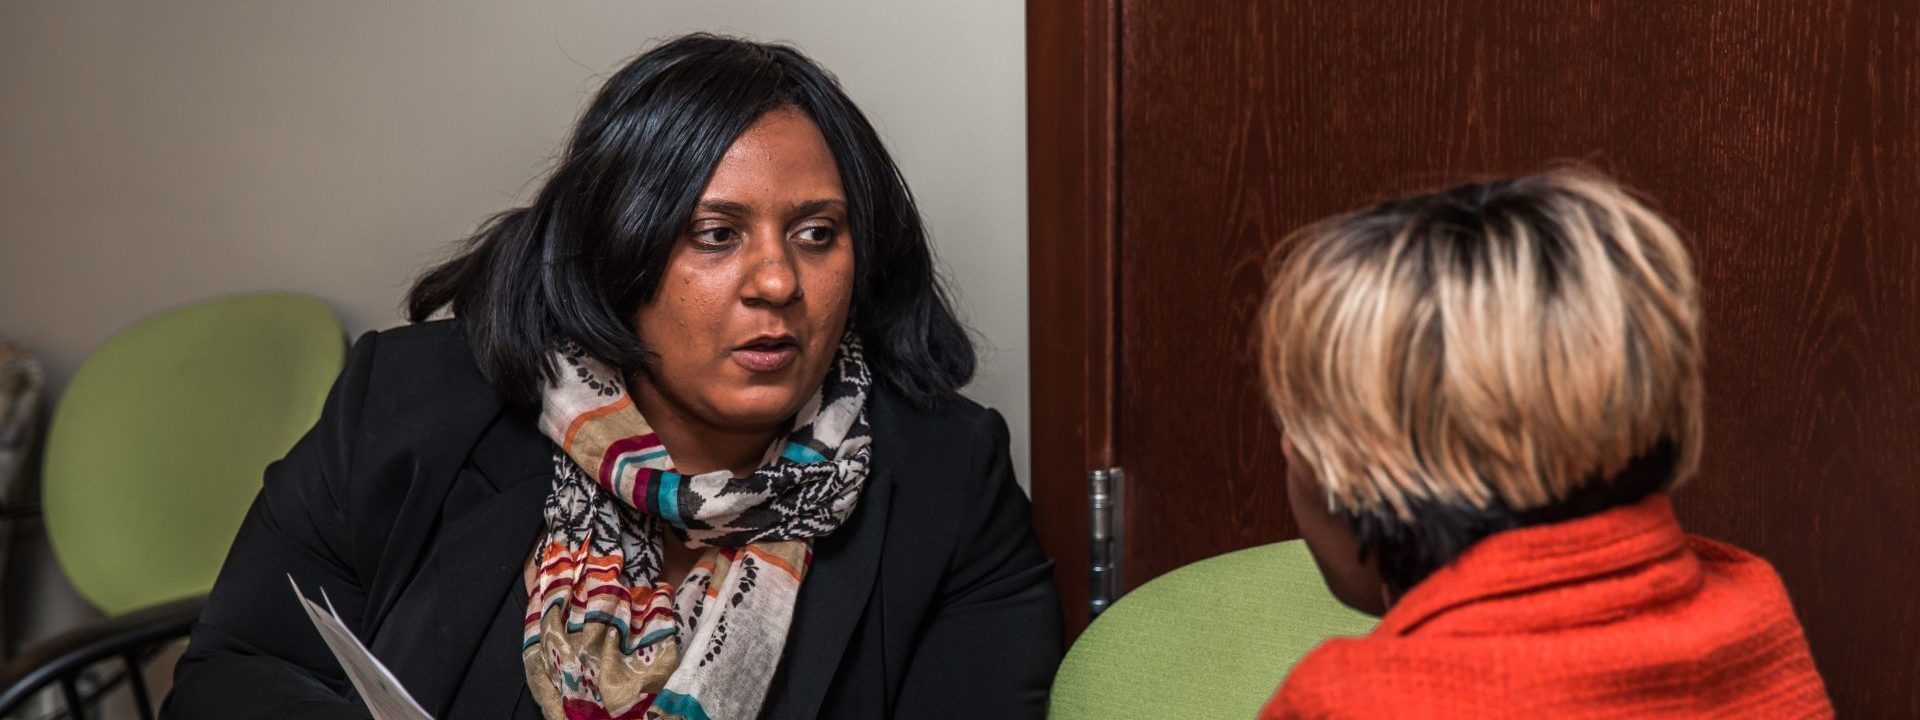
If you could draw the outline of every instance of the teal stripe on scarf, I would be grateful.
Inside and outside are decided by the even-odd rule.
[[[652,707],[663,711],[670,715],[682,716],[690,720],[711,720],[695,698],[664,689],[656,697]]]
[[[623,490],[618,487],[619,480],[626,476],[626,471],[629,465],[643,463],[666,455],[666,449],[663,447],[637,455],[629,455],[620,459],[616,462],[612,478],[608,479],[615,492],[632,492],[627,490]]]
[[[811,464],[824,462],[828,459],[816,450],[803,444],[792,442],[788,442],[782,454],[787,459],[802,464]]]
[[[678,473],[663,470],[659,475],[657,486],[655,490],[655,506],[657,515],[675,527],[685,529],[684,519],[680,516],[677,494],[683,477]]]
[[[566,625],[567,631],[577,633],[583,631],[587,622],[598,622],[614,627],[618,631],[619,646],[624,654],[632,655],[641,647],[654,643],[676,633],[675,627],[659,628],[638,639],[633,638],[631,630],[627,623],[603,611],[592,611],[584,614],[581,622],[568,621]],[[556,607],[564,605],[570,601],[565,595],[545,604],[542,616]],[[532,647],[541,641],[539,635],[523,640],[522,651]]]

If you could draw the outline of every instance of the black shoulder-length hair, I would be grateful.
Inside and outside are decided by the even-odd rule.
[[[484,224],[456,257],[423,273],[406,298],[408,320],[419,323],[446,307],[463,327],[480,368],[500,393],[519,406],[537,407],[541,389],[554,379],[550,353],[568,341],[629,376],[644,372],[648,354],[633,326],[636,311],[657,293],[665,265],[714,167],[737,136],[766,112],[790,107],[805,113],[817,125],[834,157],[847,198],[856,268],[850,323],[862,339],[875,379],[922,407],[936,404],[972,379],[976,361],[972,341],[952,310],[933,264],[925,227],[908,187],[874,128],[829,73],[792,47],[696,33],[673,39],[631,61],[610,78],[585,111],[556,167],[531,204],[499,214]]]

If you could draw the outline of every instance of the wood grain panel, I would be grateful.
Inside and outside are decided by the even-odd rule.
[[[1134,584],[1205,556],[1294,535],[1284,500],[1279,438],[1256,393],[1249,322],[1260,291],[1264,249],[1298,224],[1379,198],[1486,174],[1526,173],[1559,159],[1583,159],[1645,190],[1694,238],[1708,317],[1709,449],[1701,476],[1676,498],[1692,530],[1734,541],[1773,560],[1788,584],[1842,717],[1920,717],[1920,471],[1920,200],[1920,10],[1914,2],[1437,0],[1429,2],[1134,2],[1123,3],[1120,16],[1118,344],[1115,451],[1130,472],[1128,580]],[[1048,385],[1035,375],[1036,406]]]
[[[1069,640],[1088,623],[1088,549],[1087,472],[1111,465],[1114,243],[1116,178],[1115,5],[1108,0],[1045,0],[1027,5],[1029,187],[1029,276],[1032,439],[1031,489],[1036,531],[1054,561]]]

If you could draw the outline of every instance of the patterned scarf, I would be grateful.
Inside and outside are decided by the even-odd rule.
[[[556,444],[554,489],[545,506],[546,532],[533,561],[537,566],[524,633],[523,657],[530,689],[548,720],[645,718],[657,720],[730,720],[756,717],[784,647],[798,590],[811,561],[810,539],[830,534],[852,513],[867,475],[871,442],[864,409],[870,378],[858,339],[849,331],[821,390],[803,406],[785,443],[777,443],[760,469],[744,479],[724,470],[693,476],[681,475],[614,372],[572,347],[557,356],[562,378],[545,392],[541,428]],[[682,584],[660,577],[667,535],[706,551]]]

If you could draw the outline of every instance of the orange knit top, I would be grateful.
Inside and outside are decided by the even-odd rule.
[[[1326,641],[1298,664],[1261,715],[1262,720],[1297,718],[1830,718],[1833,712],[1782,583],[1766,561],[1726,544],[1683,534],[1664,492],[1640,502],[1569,522],[1505,531],[1482,540],[1400,598],[1370,636]]]

